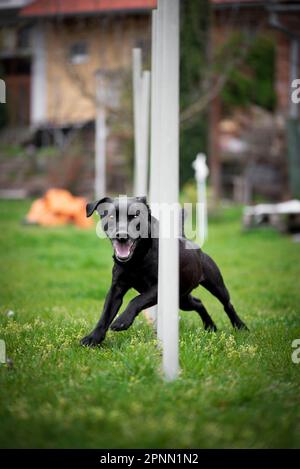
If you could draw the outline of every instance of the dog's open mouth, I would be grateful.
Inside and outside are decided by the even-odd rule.
[[[116,257],[121,261],[124,261],[129,260],[133,252],[135,243],[133,240],[129,239],[122,239],[120,240],[113,240],[113,245]]]

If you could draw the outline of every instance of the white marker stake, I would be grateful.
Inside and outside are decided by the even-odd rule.
[[[141,145],[140,152],[141,150],[139,165],[138,164],[139,169],[137,191],[135,195],[140,196],[146,196],[148,193],[148,173],[149,151],[149,131],[150,103],[150,77],[151,75],[149,71],[144,71],[142,77],[141,108],[140,112],[141,128],[141,132],[140,136],[141,140]]]
[[[163,55],[162,52],[162,17],[161,6],[158,4],[158,10],[153,11],[152,23],[152,80],[151,135],[150,185],[150,197],[151,207],[154,217],[159,218],[159,209],[158,205],[161,200],[160,195],[160,182],[161,172],[160,161],[162,145],[162,128],[161,124],[162,120],[161,114],[162,94],[162,82],[161,84]],[[157,305],[156,309],[157,325],[157,338],[162,345],[163,335],[163,321],[162,314],[159,314]]]
[[[134,111],[134,132],[135,152],[134,175],[134,196],[147,196],[148,190],[148,171],[149,149],[149,130],[150,107],[150,79],[151,75],[149,71],[144,71],[142,74],[142,62],[141,49],[133,49],[133,89]],[[150,311],[146,310],[145,312],[146,318],[153,322],[155,319]]]
[[[96,72],[96,118],[95,141],[95,180],[94,187],[96,200],[105,196],[106,192],[106,122],[105,99],[105,84],[101,72]]]
[[[141,49],[136,48],[132,50],[133,68],[133,100],[134,122],[134,195],[143,195],[139,194],[140,186],[139,188],[140,177],[141,145],[141,112],[142,90],[142,60]]]
[[[157,208],[157,203],[159,199],[159,152],[157,136],[159,127],[159,113],[157,96],[159,91],[157,72],[157,10],[152,10],[152,35],[151,58],[151,114],[150,163],[149,194],[150,204],[152,213],[155,218],[159,219],[159,211]],[[151,321],[156,324],[157,332],[162,331],[162,327],[159,327],[157,321],[157,305],[148,309],[148,315]],[[163,339],[160,335],[159,340]]]
[[[206,180],[209,173],[209,170],[206,164],[206,155],[202,153],[198,154],[192,165],[195,171],[195,175],[197,184],[197,222],[198,232],[200,245],[201,247],[208,236],[208,226],[207,205],[206,184]]]
[[[142,60],[141,49],[134,48],[133,51],[133,87],[134,109],[134,132],[135,152],[134,175],[134,194],[137,196],[145,196],[148,192],[148,164],[149,142],[149,125],[150,103],[150,72],[145,70],[142,74]]]
[[[157,11],[153,9],[152,14],[152,35],[151,58],[151,128],[150,151],[150,169],[149,192],[150,203],[153,204],[157,203],[159,199],[158,193],[159,189],[159,147],[157,138],[159,127],[159,120],[160,116],[158,102],[159,85],[158,82],[157,58],[158,52],[157,45],[158,37],[157,22],[158,18]],[[158,213],[153,213],[154,217],[158,217]]]
[[[172,205],[178,203],[179,183],[179,157],[178,153],[179,147],[179,0],[158,0],[158,14],[161,18],[162,24],[162,40],[157,47],[162,49],[163,56],[160,83],[162,92],[161,101],[161,144],[159,192],[160,202]],[[160,213],[159,266],[158,293],[158,315],[162,315],[163,327],[162,335],[163,339],[163,370],[166,380],[174,380],[178,374],[178,342],[179,336],[178,331],[179,267],[179,243],[174,233],[179,229],[179,212],[178,207],[171,219],[170,225],[168,214],[162,209]],[[170,237],[165,236],[170,230]]]

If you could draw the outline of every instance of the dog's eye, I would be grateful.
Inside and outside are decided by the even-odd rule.
[[[140,216],[136,214],[135,213],[134,218],[138,218]]]

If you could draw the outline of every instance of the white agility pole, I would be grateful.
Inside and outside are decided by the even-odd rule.
[[[206,163],[206,155],[200,152],[197,156],[192,165],[195,171],[195,176],[197,184],[197,227],[199,239],[200,246],[203,245],[208,236],[208,225],[207,204],[206,181],[209,171],[208,167]]]
[[[133,49],[133,84],[134,116],[134,145],[135,149],[134,158],[134,196],[147,196],[148,192],[148,171],[149,149],[149,134],[150,130],[149,126],[150,110],[150,83],[151,73],[147,71],[142,72],[142,60],[141,49]],[[144,312],[147,320],[152,323],[156,320],[150,308]]]
[[[159,193],[160,203],[171,205],[177,204],[176,209],[172,212],[173,216],[169,217],[165,210],[160,209],[159,248],[158,308],[158,316],[162,318],[163,371],[166,380],[172,381],[177,377],[179,368],[178,358],[179,334],[178,328],[179,290],[179,243],[178,239],[179,219],[178,195],[179,191],[179,0],[158,0],[158,15],[161,21],[162,33],[161,41],[157,46],[162,49],[162,62],[160,82],[161,90],[161,140]],[[170,236],[166,236],[169,231]]]
[[[142,72],[142,60],[141,49],[134,48],[133,51],[133,84],[134,116],[134,195],[139,196],[145,196],[148,192],[148,164],[149,142],[149,125],[150,103],[150,72],[146,71]]]
[[[105,82],[103,77],[101,71],[96,71],[96,111],[95,134],[95,175],[94,190],[96,199],[99,199],[105,196],[106,192],[106,128],[105,91]]]
[[[141,145],[140,152],[141,150],[139,169],[138,181],[137,192],[135,195],[142,196],[146,196],[148,193],[148,174],[149,152],[149,134],[150,130],[149,126],[150,110],[150,79],[151,75],[149,71],[144,71],[142,75],[142,79],[141,86],[142,90],[141,95],[141,108],[140,112],[141,126],[140,131]]]
[[[158,100],[159,88],[157,64],[157,56],[158,52],[157,47],[158,38],[157,11],[153,9],[152,14],[152,34],[151,57],[151,121],[150,144],[150,166],[149,189],[149,196],[151,211],[153,216],[158,219],[159,215],[158,203],[159,199],[159,146],[158,133],[160,128],[159,123],[160,119],[159,104]],[[157,305],[148,309],[148,316],[151,322],[156,326],[158,334],[162,332],[162,324],[158,325],[157,309]],[[157,338],[162,341],[161,333]]]
[[[149,190],[149,196],[150,202],[153,206],[152,209],[153,215],[157,218],[159,215],[159,211],[156,204],[158,203],[159,197],[159,146],[158,133],[160,129],[160,117],[158,96],[160,88],[158,78],[158,50],[157,46],[158,40],[158,15],[156,10],[152,10],[152,34],[151,57],[151,126],[150,149],[150,167]]]
[[[150,171],[150,202],[152,212],[155,218],[159,219],[160,186],[161,169],[160,166],[161,146],[162,142],[161,131],[162,133],[161,118],[162,88],[161,78],[162,76],[162,62],[163,58],[162,49],[162,17],[161,6],[158,4],[158,10],[152,11],[152,65],[151,98],[151,148]],[[151,311],[154,321],[156,316],[157,336],[160,344],[162,344],[163,336],[162,337],[163,325],[162,314],[158,314],[158,305]]]
[[[139,186],[139,163],[141,159],[140,154],[141,156],[141,134],[140,130],[141,126],[140,109],[141,111],[142,77],[142,60],[141,49],[135,48],[132,51],[133,77],[133,106],[134,128],[134,194],[138,196]]]

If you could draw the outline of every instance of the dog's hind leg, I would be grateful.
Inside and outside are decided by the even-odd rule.
[[[216,331],[217,331],[217,327],[208,313],[202,302],[198,299],[189,294],[189,295],[180,298],[180,308],[184,311],[196,311],[202,319],[205,330]]]
[[[228,291],[224,283],[223,278],[219,269],[213,260],[209,256],[202,252],[203,256],[203,262],[204,280],[200,281],[200,285],[204,287],[220,301],[233,326],[237,329],[241,329],[248,330],[247,326],[239,317],[230,301],[230,296]]]

